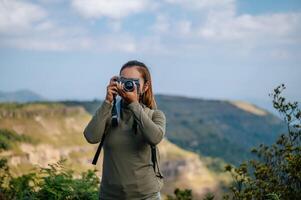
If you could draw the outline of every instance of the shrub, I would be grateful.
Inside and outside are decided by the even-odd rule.
[[[275,89],[273,94],[268,94],[273,97],[273,107],[278,110],[287,125],[287,129],[288,133],[280,135],[275,144],[268,146],[260,144],[258,148],[253,148],[251,152],[257,155],[258,160],[251,160],[247,162],[244,162],[237,168],[227,164],[224,170],[230,172],[234,180],[234,184],[229,188],[231,193],[223,196],[224,199],[229,199],[230,197],[235,200],[247,199],[270,199],[293,200],[300,199],[301,195],[301,136],[301,112],[298,106],[298,102],[290,103],[291,102],[286,103],[284,97],[280,96],[281,93],[285,88],[284,84],[282,84]]]
[[[0,198],[5,200],[6,199],[15,200],[19,199],[34,200],[38,199],[59,200],[67,199],[74,200],[79,200],[83,199],[88,200],[94,200],[98,199],[98,191],[99,179],[96,174],[96,170],[89,170],[81,174],[80,178],[74,178],[74,173],[72,170],[68,170],[64,168],[64,164],[66,161],[66,159],[60,159],[57,163],[53,164],[49,164],[49,168],[40,168],[37,173],[33,172],[17,177],[12,177],[9,171],[9,167],[7,165],[7,159],[0,159]]]

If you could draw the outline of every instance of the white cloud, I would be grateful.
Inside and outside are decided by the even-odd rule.
[[[107,23],[113,32],[118,32],[122,30],[122,24],[121,20],[111,19],[107,21]]]
[[[132,13],[139,12],[143,9],[147,1],[128,1],[126,6],[122,7],[126,3],[123,1],[112,1],[108,2],[104,1],[82,1],[82,5],[80,1],[73,1],[71,5],[81,7],[84,15],[85,11],[89,12],[89,5],[96,9],[86,16],[87,17],[105,16],[109,18],[106,21],[112,32],[103,33],[99,35],[94,34],[90,30],[84,31],[82,27],[59,24],[48,17],[47,18],[45,10],[43,15],[39,15],[31,20],[24,20],[27,21],[26,29],[24,28],[19,32],[20,34],[9,35],[5,34],[0,35],[0,46],[3,47],[41,51],[72,51],[85,50],[108,51],[117,51],[131,53],[138,51],[137,41],[134,37],[122,30],[122,25],[120,17],[128,15]],[[28,16],[36,9],[38,13],[43,8],[36,4],[22,3],[15,1],[12,4],[21,7]],[[6,13],[8,15],[10,10],[13,14],[17,12],[14,7],[11,6]],[[42,3],[49,2],[44,0],[38,2]],[[8,32],[7,28],[4,29]]]
[[[215,15],[219,15],[228,18],[234,16],[236,11],[236,7],[235,0],[181,0],[164,0],[163,2],[168,6],[162,6],[160,7],[166,10],[160,10],[155,13],[159,16],[164,14],[164,19],[157,18],[154,25],[152,30],[158,33],[167,33],[172,35],[179,36],[193,37],[197,35],[197,29],[209,20],[211,13],[215,13]],[[170,14],[168,14],[168,9],[173,6],[178,6],[179,11],[177,11],[179,16],[182,16],[182,18],[175,18]]]
[[[147,8],[149,2],[146,0],[109,0],[72,0],[72,7],[77,11],[83,16],[87,18],[93,18],[106,17],[116,19],[120,19],[129,15],[140,12]]]
[[[208,17],[206,23],[199,27],[198,34],[202,37],[206,39],[214,40],[219,41],[238,41],[245,40],[251,42],[257,42],[261,43],[266,41],[277,42],[292,42],[292,40],[296,40],[300,35],[299,31],[301,27],[300,23],[301,17],[301,13],[287,13],[271,14],[253,15],[245,14],[237,16],[232,16],[224,17],[226,16],[215,15],[215,13],[211,13]]]
[[[118,33],[116,34],[112,34],[102,35],[97,38],[94,38],[95,44],[97,46],[93,47],[97,50],[107,52],[114,51],[112,52],[117,51],[131,53],[136,51],[137,49],[137,43],[135,39],[132,36],[125,33],[122,34]]]
[[[164,0],[170,5],[180,5],[180,11],[177,18],[173,18],[168,12],[164,13],[164,18],[157,18],[151,30],[159,37],[161,37],[167,47],[171,51],[187,50],[192,52],[209,50],[214,51],[215,48],[222,53],[232,52],[237,55],[244,56],[250,56],[255,55],[256,51],[260,48],[266,51],[266,55],[270,55],[281,54],[278,52],[273,54],[269,53],[269,49],[278,48],[283,48],[281,59],[289,58],[289,53],[293,53],[289,49],[289,45],[293,45],[300,44],[301,34],[301,12],[292,13],[294,12],[273,13],[252,15],[250,14],[238,14],[236,10],[236,0],[223,1],[191,0]],[[162,9],[158,12],[158,16],[162,15]],[[186,9],[189,9],[189,16]]]
[[[91,48],[93,43],[90,38],[86,35],[87,32],[82,28],[75,26],[65,26],[61,24],[57,24],[56,22],[49,18],[48,14],[45,9],[37,4],[22,1],[12,0],[0,0],[0,47],[5,48],[7,47],[12,48],[45,51],[43,50],[56,51],[87,49]]]
[[[201,10],[220,9],[227,9],[227,10],[231,9],[231,10],[235,8],[235,0],[164,0],[165,2],[170,4],[179,5],[183,8],[186,8],[194,10]]]
[[[34,23],[38,22],[46,17],[47,14],[45,10],[39,6],[36,5],[31,3],[14,0],[0,0],[0,32],[5,33],[17,33],[18,31],[22,31],[30,29]]]
[[[238,53],[251,56],[250,52],[262,47],[267,49],[269,55],[285,59],[290,57],[289,48],[282,49],[280,45],[288,45],[300,44],[301,18],[301,13],[280,13],[255,15],[245,14],[238,15],[236,11],[236,0],[221,1],[217,0],[168,0],[160,1],[138,0],[113,0],[109,1],[101,0],[70,0],[73,9],[85,17],[95,19],[107,17],[102,23],[106,23],[110,29],[100,33],[94,31],[96,26],[103,25],[95,21],[91,24],[82,26],[82,24],[72,25],[59,24],[47,15],[46,11],[40,6],[36,4],[14,0],[0,0],[0,46],[26,49],[59,51],[84,50],[117,51],[129,53],[138,52],[163,54],[167,53],[176,54],[195,52],[216,52],[215,48],[222,54]],[[134,13],[150,11],[155,17],[155,21],[151,26],[147,20],[145,26],[139,27],[139,32],[135,30],[126,30],[122,18]],[[38,0],[43,6],[50,0]],[[272,48],[282,50],[272,52]],[[176,9],[177,15],[172,15]],[[173,5],[178,8],[173,10]]]
[[[192,24],[191,21],[187,20],[182,20],[178,22],[177,21],[177,25],[180,35],[188,36],[191,32],[192,28]]]
[[[171,26],[170,21],[168,17],[162,14],[158,14],[156,17],[156,20],[154,24],[151,28],[152,31],[159,33],[165,33],[169,31],[170,27]]]
[[[35,0],[39,2],[39,3],[46,4],[56,4],[63,3],[68,1],[70,0]]]
[[[3,40],[0,40],[1,46],[7,47],[11,47],[19,49],[31,50],[42,51],[62,51],[83,50],[88,50],[92,47],[94,42],[90,38],[78,37],[66,38],[68,37],[62,38],[58,38],[36,37],[31,37],[27,36],[29,37],[23,37],[7,38]]]
[[[261,45],[263,42],[288,44],[298,41],[300,42],[301,20],[301,13],[276,13],[255,15],[245,14],[238,15],[236,9],[236,0],[165,0],[163,1],[170,5],[180,5],[182,15],[186,14],[185,9],[189,9],[189,13],[194,13],[193,17],[173,20],[167,13],[163,19],[157,18],[152,30],[157,34],[168,35],[168,37],[172,37],[177,38],[185,36],[187,40],[192,39],[199,39],[199,41],[203,46],[203,41],[210,42],[219,42],[223,43],[232,42],[241,42],[252,46]],[[159,17],[161,15],[158,11]]]
[[[20,49],[40,51],[86,51],[93,50],[91,51],[110,52],[121,52],[132,53],[137,51],[137,41],[130,35],[126,33],[119,34],[120,32],[117,33],[103,34],[95,36],[90,36],[92,35],[82,33],[78,30],[70,28],[62,28],[56,27],[53,29],[49,29],[47,34],[44,35],[40,33],[33,35],[28,35],[9,37],[4,37],[0,38],[0,46]]]
[[[137,45],[137,52],[140,52],[145,53],[149,55],[170,55],[173,53],[169,48],[167,45],[163,45],[163,42],[161,37],[156,35],[152,35],[150,36],[146,36],[142,38],[136,43],[140,45]]]

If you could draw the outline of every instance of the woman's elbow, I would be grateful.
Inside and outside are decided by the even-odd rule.
[[[85,138],[87,142],[91,144],[95,144],[99,142],[100,141],[96,138],[92,136],[94,135],[89,134],[92,133],[86,128],[83,133]]]
[[[159,144],[162,140],[165,134],[165,131],[159,128],[157,133],[156,136],[156,137],[150,139],[149,142],[151,145],[155,145]]]

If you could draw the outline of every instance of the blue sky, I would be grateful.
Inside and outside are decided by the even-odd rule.
[[[254,103],[271,101],[267,94],[281,83],[285,83],[287,87],[285,94],[289,99],[300,101],[301,48],[301,2],[297,0],[267,0],[263,1],[243,0],[138,0],[34,0],[30,1],[0,0],[0,91],[11,91],[27,88],[53,100],[70,99],[88,100],[95,98],[104,98],[109,78],[118,74],[120,67],[129,60],[136,59],[148,65],[152,74],[155,94],[171,94],[212,99],[246,100]]]

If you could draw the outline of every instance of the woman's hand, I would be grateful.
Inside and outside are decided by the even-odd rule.
[[[137,90],[137,86],[135,82],[134,83],[134,90],[130,92],[128,92],[124,90],[124,84],[122,83],[117,83],[117,91],[120,96],[129,104],[133,102],[139,102],[138,97]]]
[[[113,101],[113,97],[117,95],[118,94],[117,89],[117,84],[114,79],[118,76],[113,76],[110,80],[110,82],[108,86],[107,87],[107,92],[106,97],[105,99],[112,103]]]

